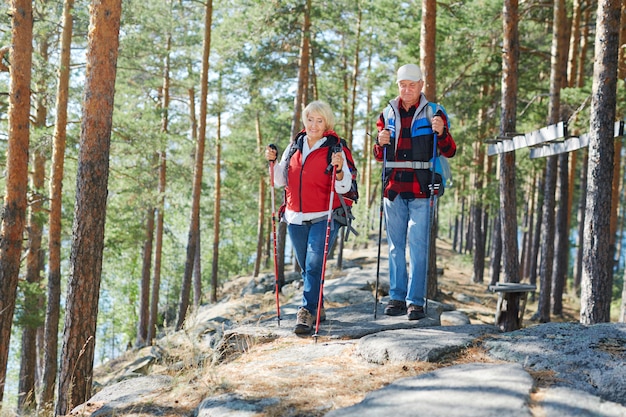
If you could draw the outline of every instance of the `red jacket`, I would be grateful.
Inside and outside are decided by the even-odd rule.
[[[287,173],[286,202],[286,207],[290,210],[297,212],[307,213],[327,211],[329,207],[329,201],[331,189],[331,181],[332,173],[325,172],[329,164],[327,157],[328,155],[328,146],[322,146],[309,154],[303,165],[301,151],[297,150],[290,159]],[[341,206],[338,193],[334,192],[333,210]],[[327,134],[327,141],[339,141],[338,137]]]

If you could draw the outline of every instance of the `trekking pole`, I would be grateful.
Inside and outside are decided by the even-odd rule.
[[[280,305],[279,294],[280,290],[279,285],[278,267],[277,246],[276,218],[275,205],[274,176],[274,169],[275,161],[270,161],[269,164],[270,184],[270,188],[272,211],[272,224],[273,232],[272,230],[273,250],[274,263],[275,281],[275,293],[277,317],[278,326],[280,326]],[[270,143],[269,147],[274,150],[277,151],[276,145]]]
[[[323,292],[327,259],[329,248],[330,233],[332,222],[332,217],[335,187],[336,166],[332,164],[332,171],[330,185],[330,199],[327,219],[327,223],[322,267],[317,310],[316,319],[316,327],[313,336],[317,342],[323,299]]]
[[[380,274],[381,245],[382,235],[383,214],[384,202],[385,174],[386,176],[386,160],[387,148],[385,145],[383,148],[382,181],[381,190],[379,224],[378,243],[377,266],[376,272],[375,291],[374,319],[378,318],[377,317],[378,299],[378,294]]]
[[[437,148],[437,132],[433,132],[433,147],[432,170],[430,189],[429,207],[428,238],[426,262],[426,273],[424,282],[424,311],[427,315],[428,301],[428,283],[431,264],[430,260],[432,248],[434,244],[434,231],[435,215],[437,199],[435,191],[438,191],[438,187],[435,183],[436,178]],[[438,110],[435,116],[441,116],[441,110]]]

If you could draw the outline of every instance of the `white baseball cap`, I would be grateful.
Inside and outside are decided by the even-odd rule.
[[[422,71],[417,65],[413,64],[405,64],[398,69],[397,74],[397,83],[404,80],[411,81],[418,81],[422,80]]]

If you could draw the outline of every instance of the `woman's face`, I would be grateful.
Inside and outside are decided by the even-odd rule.
[[[326,123],[324,119],[321,114],[314,112],[310,112],[306,118],[305,124],[305,128],[308,138],[314,140],[318,140],[322,138],[323,134],[326,130]]]

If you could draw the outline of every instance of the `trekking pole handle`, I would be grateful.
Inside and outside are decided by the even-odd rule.
[[[332,147],[331,153],[337,153],[342,151],[342,147],[340,143]],[[328,174],[332,172],[334,166],[331,161],[325,171],[325,174]]]
[[[276,152],[276,159],[275,157],[274,161],[269,161],[270,163],[275,162],[278,158],[278,149],[276,145],[272,143],[270,143],[267,147]]]

